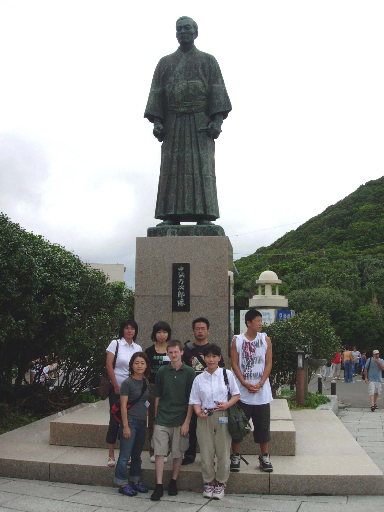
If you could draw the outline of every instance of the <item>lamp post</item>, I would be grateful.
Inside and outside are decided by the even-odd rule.
[[[304,405],[304,401],[306,397],[306,381],[307,365],[306,350],[297,350],[297,372],[296,395],[296,399],[297,405],[302,406]]]

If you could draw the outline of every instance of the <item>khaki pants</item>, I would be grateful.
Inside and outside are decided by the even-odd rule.
[[[219,417],[227,417],[227,412],[221,412],[217,411],[206,419],[197,418],[197,437],[200,448],[200,454],[202,466],[202,475],[204,484],[215,480],[214,458],[217,457],[217,465],[216,480],[221,483],[226,483],[229,477],[231,437],[228,430],[228,425],[219,423]]]

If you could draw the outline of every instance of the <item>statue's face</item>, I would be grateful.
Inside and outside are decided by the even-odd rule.
[[[177,22],[176,29],[176,36],[178,41],[180,45],[184,45],[192,43],[197,36],[192,20],[188,19],[184,19]]]

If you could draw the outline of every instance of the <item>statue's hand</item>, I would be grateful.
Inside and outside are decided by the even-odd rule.
[[[219,136],[221,132],[221,122],[215,121],[211,121],[207,126],[207,132],[208,136],[212,137],[213,139],[217,139]]]
[[[156,123],[154,124],[153,135],[159,140],[157,141],[162,142],[163,140],[164,131],[164,127],[162,123]]]

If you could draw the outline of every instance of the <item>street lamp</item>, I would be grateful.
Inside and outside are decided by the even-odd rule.
[[[304,366],[305,354],[304,350],[297,350],[297,369],[300,370],[304,370]]]

